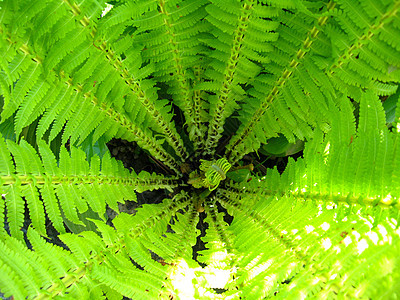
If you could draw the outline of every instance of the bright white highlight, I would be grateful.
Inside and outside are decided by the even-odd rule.
[[[106,7],[102,12],[101,17],[103,17],[112,9],[113,5],[106,3],[107,6]]]
[[[326,249],[324,250],[328,250],[332,245],[332,243],[330,239],[328,238],[326,238],[322,240],[322,246]]]
[[[357,244],[358,254],[360,254],[365,251],[368,247],[369,246],[366,240],[364,239],[363,239]]]
[[[323,229],[322,230],[326,231],[330,228],[330,224],[326,222],[325,222],[319,226]]]
[[[384,204],[388,205],[392,204],[393,200],[394,200],[390,193],[384,198],[383,198],[381,202]]]
[[[376,246],[379,240],[378,234],[376,232],[370,231],[371,232],[367,232],[366,234],[371,240]]]
[[[315,228],[311,225],[307,225],[306,224],[305,229],[307,232],[308,233],[312,232]]]
[[[347,236],[343,239],[343,243],[344,243],[346,247],[350,244],[352,243],[352,241],[350,237],[348,236]]]
[[[217,251],[211,259],[211,264],[204,268],[198,265],[190,266],[182,257],[177,263],[169,275],[173,290],[173,294],[179,299],[198,299],[197,297],[204,299],[222,299],[209,289],[218,288],[224,288],[232,278],[233,274],[236,273],[236,268],[229,268],[230,255],[225,251]],[[266,269],[272,264],[272,259],[270,262],[266,262],[251,270],[250,273],[255,272],[251,276],[255,276]],[[226,299],[234,299],[231,297],[227,297]]]

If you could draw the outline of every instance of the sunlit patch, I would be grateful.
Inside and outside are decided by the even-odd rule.
[[[273,259],[269,259],[269,260],[263,263],[258,265],[251,270],[250,273],[249,279],[252,279],[269,268],[273,263],[274,260]]]
[[[218,251],[213,253],[211,257],[211,261],[221,261],[227,258],[228,254],[226,250],[222,250],[224,251]],[[224,247],[224,244],[223,246],[221,242],[221,247]]]
[[[307,299],[308,295],[308,294],[302,291],[301,290],[299,297],[300,300]]]
[[[386,258],[388,257],[384,257],[380,260],[379,264],[379,268],[380,266],[382,276],[385,276],[393,272],[394,266],[394,262],[390,259]]]
[[[337,245],[333,247],[333,250],[336,251],[336,254],[339,254],[341,251],[340,247]]]
[[[389,226],[390,225],[392,229],[396,229],[397,227],[397,220],[393,218],[391,218],[389,222]]]
[[[356,299],[364,298],[366,297],[362,297],[369,285],[368,283],[364,281],[364,282],[357,284],[357,286],[355,290],[354,291],[354,295]]]
[[[323,213],[323,209],[322,204],[319,204],[318,207],[319,211],[318,212],[317,217],[321,215]]]
[[[381,201],[383,204],[389,205],[393,203],[393,199],[390,193],[384,197]]]
[[[213,268],[209,266],[207,266],[204,270],[204,271],[203,275],[206,281],[209,285],[209,287],[214,288],[224,288],[228,282],[231,278],[231,270],[219,269]]]
[[[263,255],[258,255],[258,256],[254,258],[251,262],[247,264],[245,268],[246,270],[250,270],[255,266],[257,265],[262,256]]]
[[[226,263],[222,262],[216,263],[217,266],[209,265],[203,269],[201,266],[195,267],[190,267],[184,259],[180,259],[173,270],[169,277],[174,291],[173,293],[180,299],[195,299],[196,294],[204,299],[232,299],[228,297],[219,298],[213,293],[208,290],[211,288],[224,288],[232,278],[232,274],[236,272],[236,268],[229,268]],[[218,257],[223,257],[221,253]]]
[[[303,238],[299,235],[298,235],[293,239],[296,240],[300,240]]]
[[[334,280],[337,276],[339,274],[336,273],[334,274],[332,274],[329,279],[332,280]]]
[[[264,278],[264,288],[267,290],[274,288],[276,280],[276,274],[271,274],[273,275],[267,276]],[[236,297],[235,299],[237,299]]]
[[[326,222],[323,223],[319,226],[323,229],[322,230],[326,231],[330,228],[330,224]]]
[[[398,228],[394,231],[397,235],[399,235],[400,237],[400,227]]]
[[[106,6],[102,12],[101,17],[103,17],[112,9],[113,5],[106,3],[107,6]]]
[[[306,225],[305,228],[306,232],[308,233],[312,232],[315,228],[311,225]]]
[[[296,283],[293,282],[288,285],[288,290],[290,290],[296,287]]]
[[[331,203],[331,204],[326,205],[326,209],[331,210],[331,209],[335,209],[337,207],[335,203]]]
[[[192,282],[196,277],[195,272],[196,269],[192,269],[188,266],[187,262],[182,258],[177,264],[177,265],[173,272],[170,276],[172,286],[174,287],[175,291],[179,291],[178,297],[185,299],[192,299],[195,292],[195,288]]]
[[[367,241],[364,239],[363,239],[359,241],[357,245],[358,254],[360,254],[366,250],[369,246]]]
[[[372,222],[375,220],[370,216],[369,217],[370,220],[367,220],[369,219],[363,217],[360,215],[359,214],[359,218],[364,221],[364,223],[370,227],[371,230],[373,226]]]
[[[355,237],[357,241],[360,239],[361,235],[360,233],[356,231],[352,231],[352,233]]]
[[[320,281],[321,280],[317,277],[313,279],[312,284],[315,285],[319,283]]]
[[[292,229],[291,232],[292,234],[296,234],[298,231],[298,229]]]
[[[327,144],[324,150],[324,156],[327,156],[329,153],[330,143],[327,143]]]
[[[381,244],[389,242],[388,233],[386,229],[383,225],[379,224],[380,225],[377,225],[378,230],[381,235],[382,235],[382,240],[381,238],[380,244]]]
[[[367,232],[366,235],[370,238],[372,242],[376,245],[378,244],[379,238],[377,233],[373,231],[369,231],[371,232]]]
[[[323,246],[325,250],[327,250],[332,246],[332,242],[331,242],[330,238],[324,238],[326,239],[322,239],[322,246]]]
[[[343,245],[344,243],[346,247],[352,243],[352,241],[351,237],[347,236],[342,240]]]

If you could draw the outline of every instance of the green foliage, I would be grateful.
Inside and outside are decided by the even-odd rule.
[[[265,155],[272,156],[282,157],[292,155],[297,153],[303,150],[304,148],[304,142],[300,140],[299,140],[294,143],[289,143],[285,137],[284,136],[280,136],[278,137],[269,139],[267,144],[263,145],[260,149],[260,152]]]
[[[339,0],[335,1],[293,0],[126,0],[110,1],[112,8],[106,13],[107,4],[96,0],[1,0],[0,5],[0,266],[0,292],[15,299],[124,299],[261,299],[270,298],[389,299],[399,297],[400,263],[399,197],[400,163],[399,111],[400,53],[400,0]],[[136,173],[114,159],[104,145],[115,137],[134,142],[164,170],[164,174]],[[267,155],[286,156],[302,150],[304,154],[296,160],[290,157],[283,173],[271,168],[264,174],[254,174],[243,158],[259,151]],[[121,202],[136,201],[137,193],[165,188],[165,199],[159,204],[141,204],[132,215],[119,211]],[[54,227],[63,246],[54,245],[50,224]],[[113,209],[118,215],[112,220],[105,213]]]

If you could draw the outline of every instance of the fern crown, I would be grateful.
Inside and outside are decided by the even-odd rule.
[[[400,0],[112,0],[107,3],[95,0],[0,0],[0,250],[0,292],[15,299],[124,299],[263,299],[277,297],[283,299],[392,299],[399,297],[400,263],[399,196],[400,163],[399,112],[397,105],[400,95]],[[118,138],[130,144],[137,156],[133,169],[126,167],[109,148]],[[154,163],[147,171],[137,167],[148,162]]]

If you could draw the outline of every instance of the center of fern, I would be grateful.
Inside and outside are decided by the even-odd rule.
[[[198,189],[203,188],[208,188],[209,191],[213,191],[219,186],[220,182],[226,179],[226,174],[232,166],[225,158],[221,158],[221,159],[214,161],[205,160],[201,159],[200,162],[199,170],[194,171],[189,174],[189,178],[188,183],[194,187]]]

